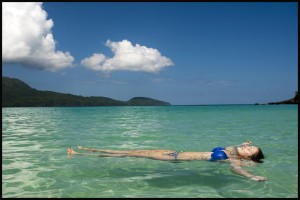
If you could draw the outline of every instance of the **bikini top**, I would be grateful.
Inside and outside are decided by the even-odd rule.
[[[210,161],[225,160],[229,158],[228,155],[222,150],[226,150],[228,151],[230,155],[234,156],[238,156],[238,152],[235,146],[229,146],[225,148],[221,147],[217,147],[212,150],[213,154],[212,152]]]
[[[227,150],[225,148],[221,147],[217,147],[213,149],[212,152],[210,161],[225,160],[229,158],[227,155],[223,150]]]

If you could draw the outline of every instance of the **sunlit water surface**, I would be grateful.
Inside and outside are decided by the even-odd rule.
[[[32,108],[2,108],[2,197],[152,197],[217,197],[240,198],[271,197],[298,197],[298,105],[274,105],[270,106],[238,105],[223,106],[178,106],[156,107],[96,107]],[[213,147],[238,144],[248,139],[252,140],[253,144],[261,147],[266,157],[264,163],[246,168],[254,174],[268,177],[267,182],[257,182],[232,173],[229,165],[225,163],[204,161],[175,162],[154,160],[143,158],[121,158],[73,155],[68,157],[66,151],[69,146],[80,152],[85,152],[76,148],[78,144],[83,146],[106,149],[171,149],[179,151],[210,151]]]

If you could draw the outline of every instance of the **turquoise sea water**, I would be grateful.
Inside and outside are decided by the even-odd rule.
[[[298,105],[267,105],[263,106],[245,105],[221,105],[219,106],[178,106],[156,107],[96,107],[32,108],[2,108],[2,197],[122,197],[164,197],[168,198],[193,197],[241,198],[276,197],[298,197]],[[257,182],[232,173],[227,163],[203,161],[175,162],[154,160],[143,158],[121,158],[71,155],[67,155],[66,151],[69,146],[80,152],[85,152],[76,148],[78,144],[84,146],[105,149],[173,149],[179,151],[210,151],[213,147],[239,144],[248,139],[252,140],[253,144],[260,147],[265,155],[264,163],[245,168],[254,174],[268,177],[267,182]]]

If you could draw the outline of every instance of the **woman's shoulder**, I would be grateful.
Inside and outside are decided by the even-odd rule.
[[[226,145],[225,150],[233,151],[232,150],[236,151],[236,147],[234,146],[227,146]]]
[[[226,150],[230,155],[231,156],[238,156],[238,154],[237,150],[235,146],[228,146],[224,148],[226,149]]]

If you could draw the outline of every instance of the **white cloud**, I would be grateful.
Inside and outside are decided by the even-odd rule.
[[[147,72],[154,73],[158,72],[163,68],[169,66],[174,65],[172,61],[169,58],[162,56],[158,50],[150,48],[136,44],[134,47],[131,42],[127,40],[123,40],[119,42],[113,42],[109,40],[106,42],[106,46],[110,48],[114,54],[114,57],[110,58],[106,58],[104,54],[93,54],[93,56],[86,58],[81,61],[81,64],[90,69],[97,71],[101,71],[108,72],[116,70],[142,71]]]
[[[81,61],[81,64],[88,67],[89,68],[93,70],[101,70],[101,65],[105,60],[105,56],[102,54],[95,54],[97,53],[93,54],[90,58],[86,58]]]
[[[50,71],[54,71],[72,66],[74,59],[69,52],[56,51],[55,42],[51,30],[53,26],[53,22],[51,19],[47,20],[47,13],[42,7],[42,3],[34,2],[18,2],[14,3],[10,2],[2,2],[2,62],[7,63],[16,63],[24,65],[24,66],[39,69],[45,69]]]

